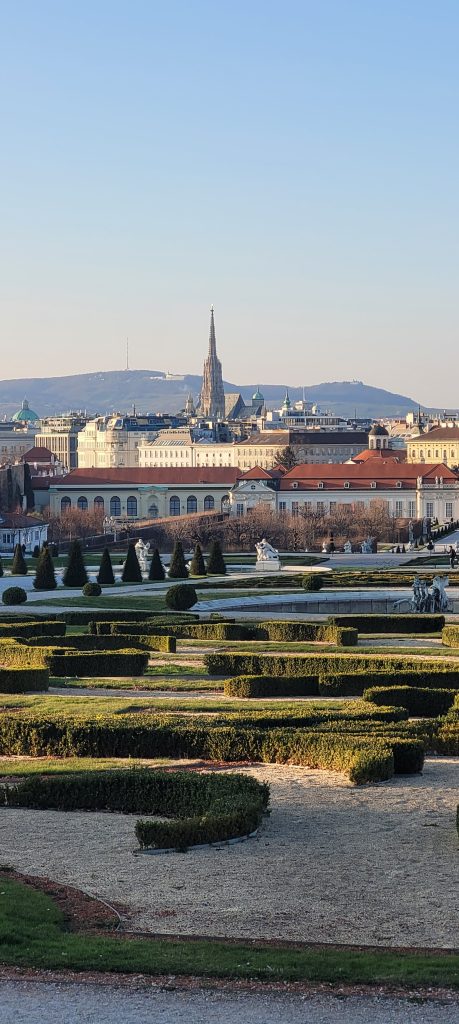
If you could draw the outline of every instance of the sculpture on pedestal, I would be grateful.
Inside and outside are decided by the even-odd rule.
[[[149,553],[150,547],[150,542],[144,543],[140,538],[135,545],[135,549],[140,568],[143,573],[148,571],[148,564],[147,557]]]

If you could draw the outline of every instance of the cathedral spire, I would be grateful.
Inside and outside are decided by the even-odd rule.
[[[211,311],[208,356],[204,363],[202,388],[200,399],[200,410],[202,415],[217,419],[223,419],[225,414],[225,398],[222,379],[222,369],[221,364],[217,356],[214,315],[214,307],[211,305]]]

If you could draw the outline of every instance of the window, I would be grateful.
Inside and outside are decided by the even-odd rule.
[[[350,485],[348,481],[345,481],[343,485],[345,487],[343,488],[349,489],[349,487]]]
[[[416,517],[416,503],[413,499],[408,502],[408,515],[410,519],[412,519]]]
[[[66,496],[61,499],[61,514],[66,512],[67,511],[71,508],[71,498]]]
[[[243,503],[237,503],[236,508],[236,512],[238,516],[242,516],[244,513],[244,507]]]
[[[449,501],[448,500],[445,504],[445,518],[449,520],[453,518],[453,503]]]
[[[335,501],[330,501],[329,509],[331,513],[336,511],[337,502]]]
[[[293,501],[291,505],[291,513],[294,517],[298,516],[299,510],[299,505],[298,501]]]
[[[127,516],[137,516],[137,511],[138,505],[136,496],[130,496],[127,500]]]
[[[214,509],[215,503],[214,499],[212,495],[206,495],[204,499],[204,510],[210,510]]]
[[[221,507],[222,511],[229,511],[230,502],[229,495],[228,496],[227,494],[222,497],[221,502]]]
[[[318,501],[317,504],[317,513],[323,515],[325,510],[325,506],[323,501]]]
[[[196,513],[197,511],[197,498],[193,495],[192,495],[187,498],[187,513]]]
[[[427,501],[426,504],[426,517],[429,518],[433,518],[434,514],[434,503],[431,501]]]
[[[372,489],[376,489],[377,483],[376,485],[376,481],[372,481],[370,485]]]
[[[395,516],[398,517],[402,517],[403,513],[403,503],[400,499],[395,502]]]
[[[180,499],[176,496],[170,497],[169,507],[169,511],[171,516],[180,515]]]
[[[112,496],[110,500],[110,514],[114,516],[120,516],[121,512],[121,499],[117,496]]]
[[[158,516],[158,506],[154,503],[153,503],[149,506],[148,511],[148,513],[150,517],[154,519],[159,517]]]
[[[104,498],[101,496],[96,496],[94,499],[94,511],[104,512]]]
[[[77,500],[77,507],[78,509],[83,511],[87,511],[88,507],[88,501],[86,497],[84,496],[80,496]]]
[[[279,504],[279,510],[281,513],[285,513],[286,511],[286,501],[280,501]]]
[[[443,450],[443,460],[446,464],[447,458],[447,451],[445,450]]]

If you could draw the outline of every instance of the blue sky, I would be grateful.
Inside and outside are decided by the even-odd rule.
[[[0,123],[2,144],[0,162],[2,378],[80,372],[122,366],[128,335],[133,367],[199,373],[207,345],[209,305],[215,304],[218,347],[226,379],[239,383],[284,381],[294,384],[356,378],[408,394],[427,404],[457,406],[458,268],[458,72],[459,5],[455,2],[328,0],[317,2],[152,2],[0,1]]]

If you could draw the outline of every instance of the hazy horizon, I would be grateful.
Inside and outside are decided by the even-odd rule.
[[[409,396],[427,406],[455,408],[457,388],[454,384],[459,317],[457,300],[458,240],[457,139],[459,7],[449,0],[434,8],[423,0],[373,6],[359,0],[313,2],[309,0],[195,3],[106,0],[65,8],[55,0],[3,6],[0,107],[3,153],[0,169],[2,233],[1,278],[2,380],[124,369],[128,336],[131,368],[200,374],[207,349],[210,304],[214,302],[218,352],[227,382],[302,385],[354,379]]]

